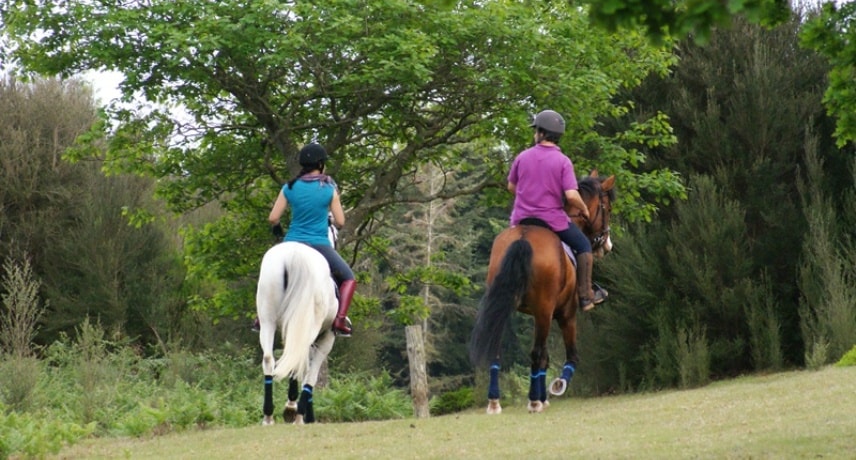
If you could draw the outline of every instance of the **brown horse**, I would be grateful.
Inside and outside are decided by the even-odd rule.
[[[540,412],[546,407],[546,371],[550,362],[546,345],[552,320],[556,321],[562,332],[566,353],[566,359],[561,376],[551,383],[551,393],[555,395],[563,394],[575,371],[578,361],[576,342],[576,316],[578,309],[577,279],[575,265],[552,230],[538,225],[519,225],[505,230],[496,237],[492,247],[486,283],[486,291],[481,300],[470,344],[471,361],[478,366],[490,363],[489,403],[487,411],[492,414],[501,412],[498,378],[501,340],[514,310],[533,316],[535,322],[534,343],[531,353],[531,367],[529,401],[529,412]],[[614,200],[614,176],[605,179],[597,176],[596,170],[579,182],[579,191],[588,208],[590,218],[586,219],[579,215],[571,215],[571,219],[579,226],[592,243],[593,252],[602,254],[612,249],[609,231],[611,204]]]

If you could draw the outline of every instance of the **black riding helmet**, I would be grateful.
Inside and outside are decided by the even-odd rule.
[[[327,153],[323,146],[316,143],[310,143],[302,148],[299,153],[299,164],[302,166],[314,166],[324,162],[327,158]]]
[[[565,130],[565,122],[562,116],[554,110],[544,110],[535,116],[530,126],[542,129],[542,130],[557,134],[563,134]]]

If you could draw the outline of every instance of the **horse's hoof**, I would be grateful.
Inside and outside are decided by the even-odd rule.
[[[492,415],[501,414],[502,410],[501,406],[498,399],[490,399],[489,402],[486,412],[487,414]]]
[[[285,423],[294,423],[297,415],[297,401],[288,401],[283,412],[283,416]]]
[[[528,409],[529,413],[539,413],[543,412],[544,408],[544,406],[541,401],[530,401],[528,405]]]
[[[564,394],[567,388],[567,381],[560,378],[556,378],[551,384],[550,389],[550,393],[555,396],[560,396]]]
[[[271,416],[269,416],[265,415],[262,421],[262,426],[270,426],[275,424],[274,418]]]
[[[298,414],[296,414],[293,424],[296,425],[304,425],[304,418],[302,415]]]

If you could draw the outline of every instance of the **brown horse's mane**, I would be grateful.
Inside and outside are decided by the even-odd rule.
[[[598,195],[602,189],[601,184],[606,178],[587,176],[578,181],[578,187],[580,195],[582,196],[584,200]],[[615,201],[615,193],[614,189],[611,189],[606,192],[610,202]]]

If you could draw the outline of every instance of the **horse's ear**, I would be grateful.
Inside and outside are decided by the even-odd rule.
[[[611,175],[610,177],[604,180],[601,184],[602,190],[604,191],[608,191],[612,189],[614,185],[615,177],[615,175]]]
[[[589,176],[594,178],[598,177],[598,172],[596,168],[594,170],[593,168],[589,174]]]

